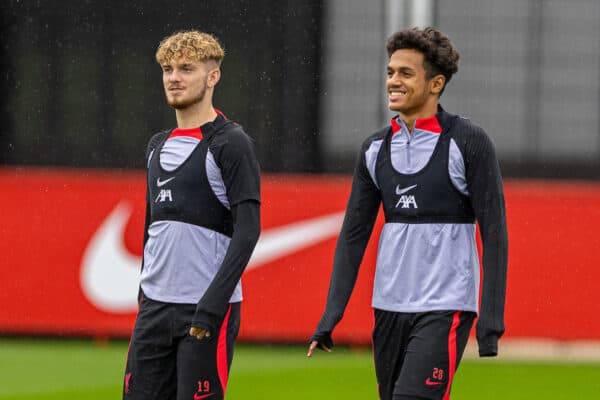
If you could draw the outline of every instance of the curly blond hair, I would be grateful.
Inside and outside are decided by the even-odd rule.
[[[210,60],[215,61],[219,66],[224,58],[225,53],[222,47],[214,36],[200,31],[190,30],[192,31],[183,31],[175,33],[163,39],[159,45],[156,54],[156,61],[161,65],[169,63],[172,60],[184,57],[194,61],[204,62]]]

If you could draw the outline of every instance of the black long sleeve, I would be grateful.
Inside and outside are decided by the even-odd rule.
[[[480,310],[476,330],[480,356],[495,356],[498,352],[498,340],[504,332],[504,310],[506,291],[508,247],[508,242],[503,187],[500,169],[492,142],[482,130],[475,129],[466,134],[463,143],[468,190],[479,227],[483,248],[482,260],[483,268],[483,278]]]
[[[331,335],[334,328],[341,319],[355,285],[360,265],[375,223],[381,200],[379,191],[370,178],[365,162],[365,146],[363,146],[354,174],[351,193],[348,202],[344,220],[336,246],[333,267],[325,310],[314,334],[310,340],[322,343],[329,347],[333,346]]]
[[[192,326],[204,328],[213,333],[222,320],[227,310],[231,296],[247,265],[260,235],[260,203],[249,199],[231,207],[233,222],[233,234],[228,248],[220,268],[203,296],[197,304],[195,315],[192,321]]]
[[[215,276],[204,294],[197,304],[195,316],[192,321],[193,326],[207,329],[213,333],[222,320],[227,310],[232,295],[251,256],[260,234],[260,169],[255,154],[253,141],[245,134],[240,126],[229,124],[223,132],[215,136],[210,145],[210,150],[221,172],[231,210],[233,225],[233,232],[230,243],[218,272]]]

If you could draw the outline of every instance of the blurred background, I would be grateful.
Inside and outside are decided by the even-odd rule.
[[[317,323],[325,302],[333,251],[350,187],[350,178],[359,146],[368,135],[390,123],[384,85],[387,60],[385,41],[394,31],[411,26],[434,26],[446,33],[460,53],[459,69],[440,100],[447,111],[465,116],[484,128],[495,144],[504,178],[510,243],[506,327],[500,357],[595,363],[572,379],[600,382],[600,304],[597,300],[600,258],[600,126],[600,2],[596,0],[383,0],[231,1],[3,0],[0,10],[1,75],[0,96],[0,300],[0,399],[35,398],[48,387],[29,388],[31,397],[16,397],[24,385],[20,373],[39,360],[40,349],[35,347],[30,359],[23,357],[31,343],[19,348],[20,338],[91,338],[97,343],[128,338],[135,318],[144,208],[145,175],[143,156],[151,134],[175,125],[174,112],[165,104],[160,69],[153,57],[161,39],[177,30],[198,29],[214,34],[226,48],[222,79],[215,93],[214,105],[240,124],[254,140],[263,173],[263,230],[257,251],[243,278],[245,297],[239,343],[304,345]],[[370,298],[380,219],[364,259],[357,285],[345,316],[334,335],[335,342],[368,353],[372,320]],[[83,398],[104,378],[112,397],[119,389],[126,342],[114,351],[113,376],[88,371],[79,381],[90,383],[80,395],[58,391],[54,398]],[[533,370],[507,377],[501,391],[464,389],[477,398],[543,398],[522,392],[523,397],[503,392],[518,376],[530,377],[523,384],[531,388]],[[304,238],[282,252],[270,251],[269,241],[304,228]],[[78,347],[75,342],[49,342],[51,360]],[[238,373],[266,372],[252,362]],[[278,353],[265,366],[292,357]],[[563,390],[544,385],[551,399]],[[476,350],[471,339],[466,356],[476,358]],[[52,382],[72,380],[51,378],[50,367],[42,373]],[[330,387],[347,386],[347,382],[327,381]],[[370,369],[365,387],[375,387]],[[345,359],[330,368],[341,372]],[[100,365],[94,352],[89,365]],[[251,350],[250,360],[262,359]],[[600,383],[585,387],[598,391]],[[595,398],[584,395],[563,398]]]
[[[446,110],[467,116],[486,129],[496,144],[505,177],[600,178],[600,4],[594,0],[551,1],[547,0],[506,0],[501,2],[469,0],[438,1],[383,0],[366,2],[358,0],[286,1],[177,1],[97,1],[65,0],[59,7],[52,1],[4,0],[2,8],[2,135],[0,141],[0,162],[6,165],[32,165],[105,168],[141,168],[145,143],[152,133],[174,125],[174,114],[164,103],[160,70],[153,57],[159,40],[176,30],[198,28],[217,35],[227,52],[215,105],[231,118],[240,122],[255,139],[264,172],[351,172],[357,148],[367,135],[388,123],[384,86],[386,58],[385,40],[393,31],[410,26],[435,26],[447,33],[461,54],[459,69],[441,100]]]

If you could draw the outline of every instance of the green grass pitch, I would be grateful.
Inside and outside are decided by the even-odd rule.
[[[82,340],[21,339],[0,338],[0,400],[31,400],[35,399],[56,400],[74,399],[81,400],[103,400],[120,398],[127,343],[121,340],[101,343]],[[319,351],[312,359],[307,359],[305,346],[289,346],[243,345],[237,347],[228,387],[228,400],[281,399],[377,399],[376,386],[370,348],[352,349],[336,347],[331,355]],[[600,363],[556,363],[510,362],[499,359],[464,360],[455,379],[452,398],[460,400],[483,399],[487,400],[578,399],[600,399]]]

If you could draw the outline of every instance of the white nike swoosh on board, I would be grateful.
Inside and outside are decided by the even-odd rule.
[[[172,180],[176,178],[174,177],[172,177],[160,182],[160,178],[157,178],[157,187],[161,187],[171,181]]]
[[[246,270],[251,270],[261,265],[282,257],[301,249],[325,240],[338,234],[340,230],[344,215],[343,211],[326,215],[266,230],[261,235],[247,267]]]
[[[416,187],[417,187],[417,184],[404,188],[401,189],[398,184],[396,187],[396,193],[397,195],[401,195],[411,190]]]
[[[91,239],[83,255],[80,273],[81,287],[88,300],[98,308],[109,313],[131,313],[137,311],[137,299],[141,261],[141,257],[133,255],[126,249],[123,240],[125,227],[132,211],[132,206],[125,202],[120,202],[104,220]],[[343,220],[344,211],[334,213],[266,230],[262,233],[246,270],[250,270],[299,250],[330,238],[338,234]]]
[[[88,244],[83,256],[80,273],[80,279],[82,290],[90,302],[103,311],[118,313],[127,313],[135,310],[137,303],[137,295],[141,262],[141,257],[132,254],[124,247],[123,236],[126,224],[132,212],[132,206],[125,202],[121,202],[113,210],[96,231]]]

